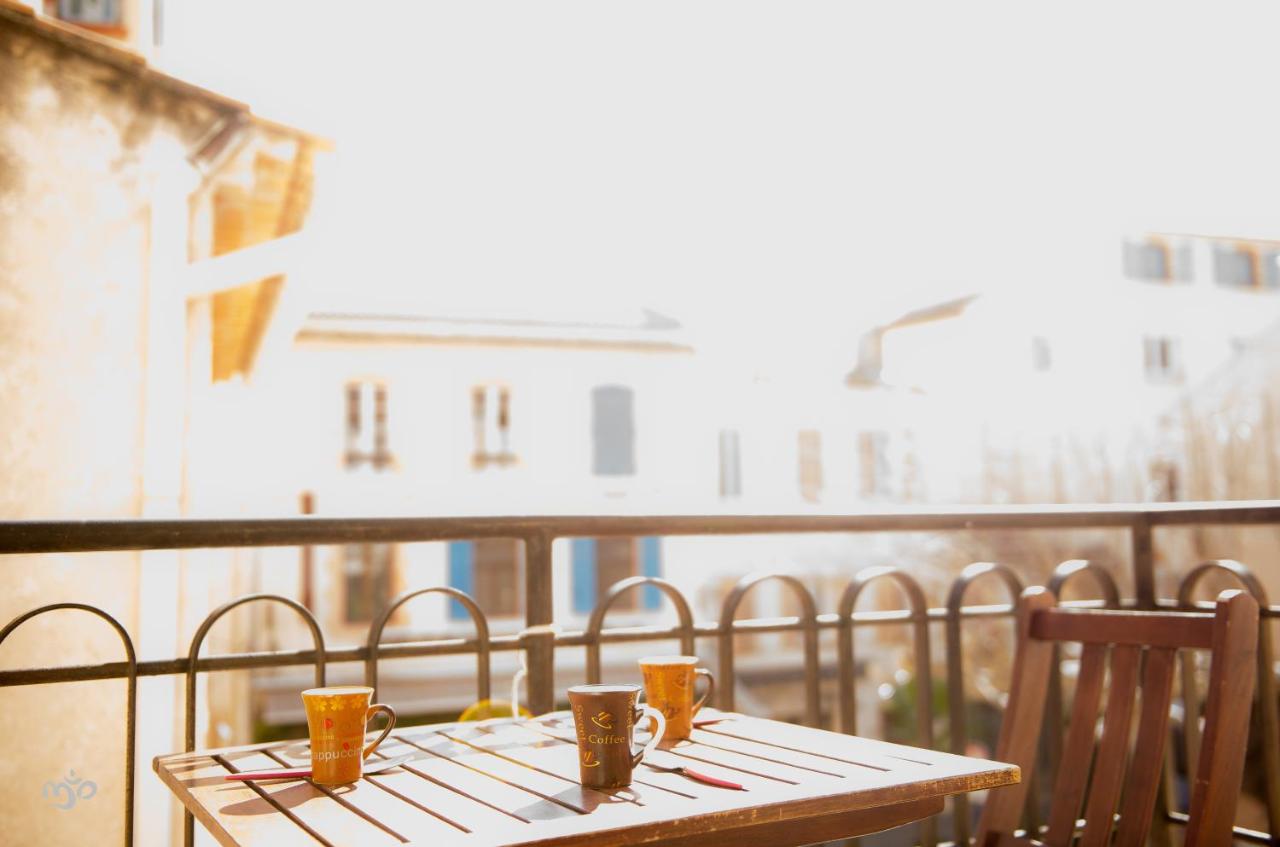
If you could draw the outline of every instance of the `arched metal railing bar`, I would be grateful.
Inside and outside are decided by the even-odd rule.
[[[897,584],[906,600],[911,615],[907,622],[911,624],[913,631],[913,650],[918,674],[921,680],[917,693],[917,738],[924,746],[933,747],[932,712],[932,682],[928,606],[923,591],[915,579],[900,569],[886,566],[869,568],[859,571],[844,590],[839,602],[840,631],[838,637],[841,711],[841,730],[849,734],[856,734],[855,646],[853,642],[854,619],[853,614],[858,599],[867,586],[879,580],[888,580]]]
[[[635,576],[620,581],[612,585],[593,610],[583,634],[586,639],[586,678],[588,683],[599,683],[601,678],[600,638],[605,617],[608,611],[619,598],[627,592],[646,585],[655,587],[670,599],[676,610],[679,621],[678,633],[683,654],[695,655],[695,645],[693,617],[688,601],[675,585],[658,577]]]
[[[818,634],[816,604],[811,593],[797,577],[787,574],[748,574],[739,580],[723,602],[719,626],[718,690],[720,707],[731,712],[734,708],[734,691],[735,687],[734,652],[735,616],[738,608],[748,592],[756,586],[771,580],[777,580],[788,586],[800,600],[802,611],[800,623],[804,644],[806,708],[806,724],[816,727],[820,725],[820,671],[818,651]]]
[[[1273,844],[1280,835],[1280,707],[1277,703],[1277,690],[1273,640],[1268,618],[1260,617],[1257,655],[1258,673],[1254,704],[1261,718],[1263,764],[1269,825]],[[1249,567],[1235,560],[1219,559],[1201,563],[1188,572],[1180,582],[1177,593],[1177,604],[1183,608],[1200,607],[1193,600],[1195,590],[1203,578],[1212,573],[1225,573],[1233,577],[1265,610],[1269,605],[1265,588]],[[1191,651],[1183,650],[1180,655],[1182,692],[1185,717],[1183,723],[1188,775],[1196,773],[1200,748],[1200,705],[1195,676],[1195,658]]]
[[[124,845],[130,847],[133,842],[134,818],[134,787],[135,765],[137,667],[136,653],[132,641],[123,625],[104,610],[85,604],[67,602],[46,605],[29,611],[10,621],[0,632],[0,644],[23,623],[39,615],[58,610],[74,610],[87,612],[104,620],[115,630],[124,647],[127,665],[126,684],[127,688],[126,709],[124,806]]]
[[[377,692],[378,684],[378,662],[383,632],[392,615],[407,602],[421,596],[431,594],[442,594],[459,602],[467,612],[473,624],[476,638],[477,694],[478,701],[488,701],[491,696],[490,632],[487,619],[473,598],[459,589],[445,586],[432,586],[426,588],[406,591],[397,596],[371,624],[366,642],[367,656],[365,663],[365,683]]]
[[[933,690],[928,610],[928,603],[918,582],[908,574],[896,567],[880,566],[860,570],[842,592],[838,607],[840,626],[838,638],[841,731],[856,735],[856,666],[853,613],[858,599],[867,586],[883,579],[895,583],[905,598],[911,615],[910,622],[913,632],[913,648],[917,679],[916,702],[916,741],[925,747],[934,748],[932,695]],[[921,821],[921,843],[926,847],[933,847],[937,842],[937,818],[932,816]]]
[[[1003,582],[1010,594],[1010,615],[1023,589],[1023,583],[1016,573],[1006,566],[990,562],[977,562],[966,566],[950,587],[946,604],[945,637],[947,672],[947,686],[951,751],[963,755],[969,740],[965,723],[965,707],[961,628],[963,601],[968,589],[978,580],[990,575],[997,577]],[[956,844],[967,844],[969,840],[969,804],[966,795],[956,795],[953,799],[953,837]],[[1029,796],[1034,796],[1034,790],[1029,792]]]
[[[184,750],[191,753],[195,745],[196,693],[197,666],[199,651],[208,633],[216,622],[229,612],[243,605],[259,601],[280,603],[297,612],[307,625],[311,633],[316,654],[315,669],[315,687],[324,687],[326,655],[323,635],[316,619],[308,609],[296,601],[279,595],[265,594],[254,594],[241,597],[223,604],[209,614],[197,629],[188,652],[185,695]],[[184,844],[189,847],[194,843],[194,819],[189,811],[184,813]]]

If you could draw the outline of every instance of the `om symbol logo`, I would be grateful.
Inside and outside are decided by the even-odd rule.
[[[606,711],[602,711],[591,718],[592,722],[598,727],[602,729],[609,730],[613,729],[613,716]]]
[[[78,801],[87,801],[95,796],[98,789],[96,783],[77,777],[74,770],[70,770],[66,779],[60,782],[47,781],[42,788],[42,797],[46,799],[49,804],[61,810],[68,810],[74,807]]]

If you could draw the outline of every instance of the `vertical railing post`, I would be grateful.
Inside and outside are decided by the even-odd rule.
[[[310,611],[315,611],[314,582],[314,546],[309,544],[301,546],[299,563],[300,573],[299,599],[302,605]],[[300,496],[300,512],[304,515],[311,515],[315,513],[315,494],[310,491],[303,491]]]
[[[554,659],[554,634],[550,626],[554,623],[554,594],[552,580],[552,537],[546,530],[537,530],[524,536],[525,550],[525,592],[526,628],[534,631],[524,634],[527,675],[528,706],[535,715],[553,710],[555,706]]]
[[[1156,593],[1154,569],[1154,554],[1151,523],[1149,517],[1145,515],[1136,516],[1131,526],[1131,550],[1136,608],[1143,610],[1151,610],[1156,608]]]

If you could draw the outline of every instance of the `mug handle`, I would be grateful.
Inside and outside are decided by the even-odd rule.
[[[699,699],[692,705],[691,716],[695,716],[700,710],[711,698],[714,692],[715,686],[715,682],[713,674],[708,670],[704,668],[699,668],[695,670],[695,682],[697,677],[704,677],[707,681],[707,689],[700,699]]]
[[[396,722],[396,714],[393,708],[385,704],[373,704],[367,709],[365,721],[366,729],[369,722],[376,714],[381,713],[386,715],[388,722],[381,734],[377,739],[364,748],[362,755],[362,760],[368,758],[371,754],[388,736],[395,726]]]
[[[662,712],[648,705],[637,706],[634,726],[638,727],[646,716],[652,718],[656,724],[655,730],[652,734],[650,741],[637,753],[633,754],[631,764],[633,768],[639,765],[641,761],[657,747],[665,732],[666,720]]]

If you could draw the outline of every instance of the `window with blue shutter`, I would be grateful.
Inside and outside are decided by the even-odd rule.
[[[571,540],[571,591],[572,609],[577,614],[587,615],[593,610],[602,594],[618,581],[633,576],[662,577],[660,538],[646,537],[637,540],[613,538],[579,538]],[[652,610],[661,607],[661,591],[653,586],[646,586],[621,597],[613,608],[617,610]]]
[[[626,476],[635,474],[634,394],[632,390],[624,386],[597,386],[592,391],[592,409],[593,473],[598,476]]]
[[[462,542],[450,542],[448,548],[448,585],[470,595],[474,595],[475,585],[475,547],[473,542],[464,541]],[[448,601],[448,616],[450,620],[465,620],[470,618],[463,605],[451,597]]]

